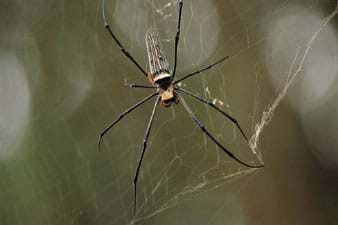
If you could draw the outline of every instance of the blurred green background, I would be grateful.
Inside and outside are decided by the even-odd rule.
[[[184,98],[215,137],[241,159],[254,164],[263,160],[266,166],[262,169],[249,170],[230,159],[202,134],[180,104],[167,108],[158,109],[139,180],[137,214],[133,217],[133,178],[140,154],[143,137],[154,100],[145,104],[124,119],[103,138],[101,154],[96,151],[98,135],[118,114],[149,94],[151,90],[124,88],[124,82],[147,84],[147,80],[119,50],[103,26],[101,1],[32,0],[28,1],[0,0],[0,225],[95,224],[161,224],[247,225],[338,224],[338,143],[336,139],[338,127],[337,109],[338,43],[337,2],[332,0],[184,0],[181,38],[179,46],[178,77],[208,65],[225,56],[230,56],[229,60],[209,71],[183,82],[181,86],[215,102],[221,108],[237,118],[246,133],[251,139],[251,145],[245,142],[233,125],[217,112],[189,97]],[[145,33],[147,29],[158,29],[169,61],[173,61],[175,28],[177,23],[178,5],[176,0],[107,0],[106,11],[112,28],[120,40],[146,70],[147,64]]]

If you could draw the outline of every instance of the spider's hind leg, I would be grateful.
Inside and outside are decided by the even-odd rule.
[[[102,0],[102,13],[104,24],[105,27],[107,31],[111,36],[114,41],[119,47],[122,53],[138,68],[140,72],[147,76],[147,74],[145,71],[136,60],[125,48],[120,41],[116,36],[112,30],[109,23],[108,23],[105,12],[105,0]]]

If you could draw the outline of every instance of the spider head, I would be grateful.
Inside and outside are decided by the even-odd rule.
[[[160,100],[161,106],[165,107],[169,107],[170,106],[172,102],[178,103],[178,99],[177,98],[174,90],[173,85],[171,85],[166,89],[160,89],[159,93],[161,97],[161,102]]]

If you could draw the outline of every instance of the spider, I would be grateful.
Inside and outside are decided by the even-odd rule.
[[[218,141],[206,128],[203,124],[192,111],[182,96],[181,93],[192,97],[210,106],[222,114],[228,119],[237,127],[244,139],[248,142],[248,139],[236,119],[216,106],[212,101],[201,97],[182,88],[177,85],[180,82],[210,69],[220,63],[229,58],[229,56],[223,58],[212,64],[197,71],[193,72],[178,79],[175,80],[177,60],[177,52],[180,35],[181,19],[183,4],[183,0],[178,0],[179,6],[177,29],[175,39],[174,64],[172,73],[170,71],[169,64],[165,56],[162,45],[159,40],[159,33],[153,30],[148,30],[146,33],[146,44],[150,71],[147,74],[145,71],[128,51],[124,47],[113,32],[106,18],[105,11],[105,0],[102,0],[102,11],[104,26],[122,52],[139,70],[142,74],[148,78],[150,85],[136,84],[126,84],[127,87],[134,88],[142,88],[153,89],[155,92],[140,101],[120,114],[112,123],[101,132],[98,143],[98,151],[100,151],[100,146],[103,136],[125,116],[140,106],[154,97],[157,96],[144,136],[142,150],[136,171],[133,181],[134,185],[134,215],[136,211],[137,189],[137,184],[140,171],[147,145],[147,141],[149,137],[153,122],[157,107],[159,105],[163,107],[169,107],[173,103],[178,104],[180,101],[185,109],[192,118],[192,119],[205,134],[221,149],[232,159],[245,166],[251,168],[259,168],[265,165],[251,165],[239,159]]]

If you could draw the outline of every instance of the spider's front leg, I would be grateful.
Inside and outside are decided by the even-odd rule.
[[[184,89],[180,88],[177,88],[177,90],[183,92],[183,93],[188,95],[206,104],[207,104],[222,114],[230,120],[238,129],[247,142],[248,142],[248,139],[244,132],[239,124],[239,122],[233,117],[219,108],[210,100],[205,99]]]
[[[185,109],[189,114],[193,120],[199,127],[202,131],[206,135],[220,148],[222,149],[224,153],[225,153],[231,158],[241,164],[247,167],[252,168],[259,168],[264,167],[264,164],[258,165],[252,165],[245,162],[244,162],[238,158],[230,151],[226,148],[218,141],[216,139],[206,128],[204,125],[197,117],[192,111],[188,105],[182,97],[182,96],[179,95],[180,101],[181,101],[183,106]]]
[[[131,107],[125,111],[120,114],[109,126],[102,131],[99,137],[98,146],[98,150],[100,153],[100,148],[102,139],[105,134],[114,126],[125,116],[127,115],[135,109],[140,106],[144,103],[151,99],[153,97],[159,94],[156,92],[148,96]]]
[[[135,175],[133,182],[134,182],[134,216],[136,213],[137,193],[137,185],[139,174],[143,160],[147,145],[147,142],[149,137],[153,122],[157,107],[158,103],[160,99],[160,96],[158,96],[154,105],[148,124],[143,141],[143,145],[142,152],[140,158]]]

